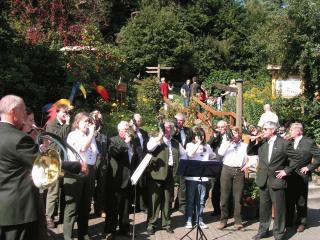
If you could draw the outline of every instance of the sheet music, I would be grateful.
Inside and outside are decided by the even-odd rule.
[[[152,154],[147,154],[143,159],[131,177],[131,181],[132,185],[136,185],[136,184],[145,170],[149,163],[152,157]]]

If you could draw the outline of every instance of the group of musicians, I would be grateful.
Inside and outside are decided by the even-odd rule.
[[[186,228],[192,228],[195,223],[202,228],[207,228],[202,216],[209,187],[209,179],[199,176],[176,176],[180,159],[201,161],[222,160],[222,166],[218,174],[214,177],[212,195],[214,214],[220,215],[220,223],[218,229],[225,229],[230,213],[230,197],[233,196],[235,227],[238,231],[243,229],[241,214],[241,201],[244,184],[244,171],[249,167],[247,155],[259,155],[256,182],[260,189],[260,224],[258,233],[252,239],[259,239],[269,236],[272,206],[275,210],[273,233],[275,239],[283,239],[286,227],[292,226],[296,214],[297,232],[302,232],[306,226],[307,208],[308,180],[312,171],[320,165],[320,150],[312,139],[303,136],[303,126],[299,123],[292,124],[290,130],[291,140],[285,140],[277,135],[277,124],[271,121],[264,122],[261,136],[252,136],[249,145],[242,142],[240,129],[234,127],[229,130],[226,121],[219,121],[213,135],[207,143],[204,130],[198,126],[191,129],[184,126],[185,116],[181,113],[176,114],[175,120],[165,120],[161,123],[158,135],[151,138],[141,127],[143,118],[136,112],[130,121],[120,121],[117,127],[119,135],[108,138],[103,131],[101,114],[98,110],[91,113],[81,112],[77,114],[71,125],[68,105],[57,105],[55,119],[47,125],[46,130],[59,136],[75,149],[81,157],[81,164],[69,150],[69,159],[80,166],[74,170],[77,174],[65,174],[64,178],[48,189],[46,199],[46,220],[48,229],[55,227],[55,217],[59,200],[64,199],[63,216],[63,229],[64,239],[72,240],[74,223],[78,222],[78,239],[89,239],[88,222],[92,196],[94,197],[95,209],[98,214],[106,214],[105,223],[106,240],[115,239],[117,235],[131,236],[129,218],[132,202],[136,200],[136,206],[139,210],[147,212],[147,233],[151,235],[156,232],[159,213],[161,209],[161,227],[169,233],[174,232],[170,219],[173,203],[186,217]],[[22,98],[12,95],[6,95],[0,101],[0,112],[1,116],[0,129],[0,239],[43,239],[36,227],[42,220],[39,211],[39,194],[33,186],[30,173],[34,159],[38,153],[38,148],[30,136],[20,131],[26,121],[25,105]],[[136,186],[137,196],[134,200],[134,189],[129,178],[148,152],[152,155],[150,162]],[[175,185],[179,186],[177,197],[173,194]],[[56,144],[51,143],[46,148],[57,148]]]

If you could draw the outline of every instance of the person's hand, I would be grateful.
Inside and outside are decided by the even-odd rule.
[[[244,171],[249,168],[249,164],[245,164],[241,169],[241,171]]]
[[[90,123],[88,127],[89,131],[89,134],[93,134],[95,130],[95,124],[94,123]]]
[[[164,133],[161,128],[158,135],[159,140],[160,140],[164,137]]]
[[[278,173],[276,176],[276,178],[281,179],[286,176],[287,176],[287,173],[283,170],[278,170],[274,172]]]
[[[70,123],[70,115],[68,114],[66,114],[65,119],[65,124],[69,125]]]
[[[308,167],[302,167],[300,170],[301,173],[306,174],[307,174],[308,170],[309,171]]]
[[[125,140],[124,138],[125,143],[128,143],[126,144],[130,143],[131,139],[130,133],[129,135],[128,132],[125,136]]]
[[[203,140],[202,139],[200,136],[195,136],[195,139],[196,143],[201,144]]]
[[[81,167],[81,172],[85,174],[86,175],[87,175],[89,170],[87,165],[84,161],[80,161]]]
[[[47,139],[44,139],[42,143],[41,145],[40,143],[39,150],[41,152],[42,152],[46,151],[50,143],[51,142]]]

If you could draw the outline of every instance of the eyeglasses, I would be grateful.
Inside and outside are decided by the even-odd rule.
[[[273,128],[263,128],[262,130],[267,131],[265,130],[271,129]]]
[[[217,128],[221,129],[225,128],[225,126],[217,126]]]

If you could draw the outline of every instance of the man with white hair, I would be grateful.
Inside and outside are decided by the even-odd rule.
[[[176,126],[177,128],[174,136],[172,137],[175,139],[182,145],[185,150],[186,148],[187,143],[192,142],[193,137],[190,128],[184,126],[185,120],[185,115],[180,112],[175,115],[175,118],[177,122]],[[178,182],[179,186],[178,191],[178,195],[176,199],[175,200],[175,207],[178,207],[180,212],[185,213],[186,209],[186,192],[185,177],[183,176],[177,176],[175,180]]]
[[[38,198],[37,191],[30,176],[33,163],[38,152],[38,148],[31,137],[20,130],[26,117],[26,108],[23,99],[14,95],[6,95],[0,101],[0,113],[1,117],[0,128],[0,214],[0,239],[13,240],[17,239],[22,240],[39,239],[37,226],[38,218]]]
[[[186,157],[184,149],[178,141],[172,138],[174,130],[174,122],[167,120],[164,123],[164,129],[161,129],[157,137],[150,138],[149,142],[147,144],[147,150],[153,154],[147,171],[148,173],[148,183],[149,201],[148,220],[147,233],[150,235],[154,234],[158,217],[161,209],[162,227],[169,233],[173,233],[170,216],[171,212],[171,203],[174,187],[174,175],[176,172],[179,159],[185,159]]]
[[[287,176],[287,171],[285,168],[284,172],[279,172],[280,176],[285,176],[288,183],[287,196],[286,194],[287,205],[287,219],[286,226],[290,228],[293,224],[293,220],[296,219],[297,232],[303,232],[305,228],[307,221],[307,211],[308,189],[308,183],[311,176],[311,172],[317,168],[320,164],[320,149],[312,139],[303,135],[303,125],[297,122],[291,124],[290,129],[290,137],[292,138],[291,143],[294,149],[294,152],[296,156],[295,161],[291,163],[288,169],[293,169],[292,173]],[[295,213],[298,215],[294,218]]]
[[[135,147],[132,142],[132,136],[130,133],[130,127],[128,121],[121,121],[118,125],[118,135],[110,138],[110,141],[108,151],[110,159],[109,166],[110,171],[107,175],[107,181],[106,191],[108,194],[106,205],[106,213],[107,217],[105,223],[105,227],[106,239],[109,240],[114,239],[117,227],[119,224],[119,229],[118,234],[126,236],[130,236],[129,221],[129,203],[133,194],[133,188],[130,181],[130,176],[132,175],[136,161]]]
[[[279,121],[278,117],[272,110],[272,108],[270,104],[265,104],[264,107],[263,106],[265,112],[262,114],[258,123],[259,128],[260,127],[264,127],[263,126],[266,122],[270,121],[275,123],[278,128],[279,126]]]
[[[291,160],[293,156],[288,150],[288,142],[276,135],[277,124],[271,121],[267,121],[263,126],[263,136],[264,140],[260,142],[257,142],[257,137],[252,135],[247,150],[249,155],[259,155],[259,165],[256,176],[256,182],[260,190],[259,222],[260,222],[258,233],[251,239],[258,240],[269,236],[269,231],[272,215],[272,205],[275,209],[275,214],[273,228],[273,235],[276,240],[284,240],[286,215],[285,211],[286,207],[285,202],[285,190],[287,187],[286,181],[280,176],[282,172],[286,168],[288,159]],[[293,170],[286,169],[287,173],[289,173]]]

